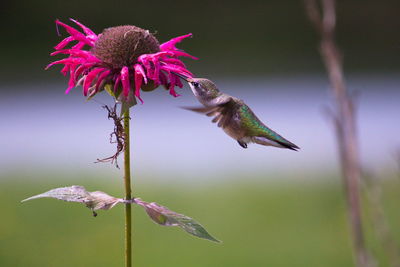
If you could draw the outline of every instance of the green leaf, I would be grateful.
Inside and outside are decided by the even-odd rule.
[[[143,207],[144,207],[147,213],[152,220],[158,224],[165,226],[178,226],[184,230],[188,233],[197,237],[205,239],[216,242],[221,242],[209,234],[203,226],[193,219],[185,215],[177,213],[168,209],[168,208],[160,205],[154,202],[150,203],[143,201],[139,198],[135,198],[133,202]]]
[[[116,99],[117,99],[118,95],[115,94],[113,88],[111,84],[106,84],[104,87],[104,89],[108,94]]]
[[[41,194],[30,197],[21,201],[22,202],[40,198],[53,198],[69,202],[76,202],[85,204],[89,208],[93,211],[101,209],[106,210],[110,209],[119,203],[123,203],[125,201],[122,199],[116,198],[109,195],[101,191],[89,192],[82,186],[73,185],[75,186],[57,188],[53,189]],[[96,216],[96,212],[92,213]]]

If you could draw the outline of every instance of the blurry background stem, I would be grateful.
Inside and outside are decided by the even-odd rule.
[[[400,257],[399,253],[400,249],[396,241],[393,237],[393,234],[390,228],[384,208],[382,196],[383,196],[383,186],[381,177],[374,175],[366,173],[364,175],[364,179],[362,185],[364,185],[368,202],[368,214],[372,224],[376,236],[380,242],[386,255],[387,255],[389,266],[394,267],[400,267]]]
[[[125,196],[126,201],[131,199],[131,192],[130,159],[130,123],[129,108],[123,113],[124,127],[124,174]],[[125,267],[132,267],[132,258],[131,227],[131,204],[126,204],[125,207]]]
[[[336,22],[335,7],[335,0],[322,0],[320,9],[316,0],[305,0],[306,10],[311,21],[314,25],[321,36],[320,52],[327,70],[336,107],[336,111],[333,116],[339,150],[348,211],[349,221],[351,228],[353,243],[357,266],[371,266],[371,262],[365,246],[362,222],[359,184],[361,177],[361,171],[359,159],[359,155],[353,102],[346,88],[342,67],[341,55],[334,41],[334,31]]]

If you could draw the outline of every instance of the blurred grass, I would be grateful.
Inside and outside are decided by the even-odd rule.
[[[150,222],[141,208],[134,207],[134,266],[330,266],[352,266],[351,244],[348,235],[346,212],[339,180],[333,177],[320,182],[309,179],[287,182],[261,182],[243,177],[231,183],[212,183],[204,185],[150,184],[138,184],[134,190],[138,196],[147,201],[155,201],[176,211],[193,217],[205,226],[208,231],[224,243],[218,244],[198,239],[188,235],[178,228],[165,228]],[[83,174],[79,177],[67,180],[59,177],[52,180],[46,175],[33,174],[33,180],[16,175],[6,179],[0,176],[0,202],[2,206],[0,225],[0,266],[123,266],[123,210],[121,205],[109,211],[100,211],[98,217],[94,218],[89,210],[78,204],[48,199],[42,199],[20,204],[20,200],[55,187],[77,184],[83,185],[90,191],[101,190],[115,196],[121,196],[122,180],[116,179],[111,181]],[[400,185],[388,185],[384,198],[385,208],[389,215],[389,222],[393,226],[400,221],[397,205]],[[382,265],[386,266],[385,254],[369,227],[368,242]],[[395,229],[395,236],[399,242],[399,229]],[[237,182],[244,179],[249,182]]]

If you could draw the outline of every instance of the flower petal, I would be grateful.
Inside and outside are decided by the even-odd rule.
[[[176,65],[170,64],[164,64],[161,66],[161,70],[162,69],[169,72],[170,71],[180,74],[187,77],[193,77],[193,74],[187,70],[188,69]]]
[[[125,97],[128,97],[130,88],[129,70],[130,69],[126,66],[124,66],[121,70],[121,80],[123,88],[123,93]]]
[[[166,75],[164,74],[166,73],[161,72],[160,75],[160,83],[165,86],[168,86],[168,79]]]
[[[81,27],[84,32],[85,33],[87,38],[92,41],[95,42],[98,38],[98,36],[90,29],[78,21],[71,18],[69,19],[72,21],[80,27]]]
[[[86,61],[101,63],[101,60],[100,60],[90,52],[88,51],[76,49],[65,49],[63,50],[59,50],[54,52],[49,55],[53,56],[59,54],[68,54],[72,57],[76,57],[86,59]]]
[[[154,82],[156,86],[158,86],[160,82],[159,81],[159,76],[161,65],[159,61],[155,58],[154,57],[152,61],[153,65],[153,74],[151,78]]]
[[[98,92],[100,87],[107,77],[111,72],[110,70],[106,70],[102,73],[101,73],[96,83],[96,86],[95,91]]]
[[[83,42],[79,42],[73,46],[72,45],[72,49],[82,49],[85,45],[85,43]]]
[[[66,58],[61,60],[55,61],[46,66],[46,70],[52,66],[56,64],[62,64],[75,65],[80,64],[82,63],[82,59],[78,58]]]
[[[76,82],[81,74],[85,71],[87,70],[87,66],[83,64],[79,66],[78,66],[74,73],[74,81]]]
[[[140,96],[140,89],[142,85],[142,81],[144,78],[146,83],[147,83],[147,79],[143,69],[140,64],[135,64],[134,69],[135,69],[135,73],[134,77],[135,81],[135,95],[143,104],[143,101]]]
[[[186,67],[183,62],[179,59],[175,58],[163,58],[162,61],[168,63],[169,63],[180,66],[186,68]]]
[[[117,92],[119,85],[121,82],[121,75],[119,74],[118,73],[116,79],[115,77],[114,88],[114,92]]]
[[[56,24],[63,26],[65,29],[75,40],[83,42],[88,45],[90,46],[94,46],[94,42],[93,40],[89,40],[85,35],[77,30],[66,24],[65,24],[58,20],[56,20]]]
[[[66,46],[72,41],[74,41],[74,38],[72,36],[68,36],[70,37],[67,37],[64,39],[58,44],[54,47],[57,50],[62,49]]]
[[[176,49],[175,45],[180,42],[184,39],[192,36],[192,33],[190,33],[188,34],[174,38],[160,45],[160,50],[163,51],[173,50],[177,50],[177,47]]]
[[[184,87],[183,86],[182,82],[181,81],[180,77],[174,74],[175,85],[179,87],[180,88]]]
[[[66,65],[62,68],[61,73],[65,76],[66,76],[70,69],[70,66],[68,65]]]
[[[171,73],[169,73],[169,78],[170,82],[169,87],[169,92],[172,96],[177,97],[181,95],[177,94],[174,88],[176,84],[175,78],[176,76]]]
[[[70,90],[74,87],[75,87],[76,81],[75,83],[74,74],[76,67],[76,65],[70,68],[70,77],[68,83],[68,87],[65,92],[65,94],[68,94]]]
[[[141,74],[145,82],[146,85],[147,83],[147,79],[146,74],[143,68],[140,64],[135,64],[134,67],[135,73],[137,72]]]
[[[84,81],[83,88],[84,96],[87,96],[88,90],[91,86],[93,81],[97,76],[99,73],[105,70],[104,68],[96,68],[94,69],[88,73]]]
[[[82,28],[82,29],[86,35],[95,35],[97,36],[93,31],[78,21],[74,19],[70,18],[70,20]]]
[[[138,62],[142,64],[146,70],[152,69],[151,68],[150,61],[151,55],[147,54],[145,54],[138,57]],[[149,76],[149,73],[148,74]]]
[[[191,58],[195,60],[198,60],[198,58],[191,55],[185,52],[176,50],[172,52],[174,55],[175,56],[180,56],[187,57]]]

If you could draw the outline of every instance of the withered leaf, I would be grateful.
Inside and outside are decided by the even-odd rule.
[[[124,201],[123,199],[116,198],[109,195],[101,191],[89,192],[82,186],[73,185],[73,186],[57,188],[48,191],[44,193],[33,196],[21,201],[24,202],[30,200],[41,198],[53,198],[65,201],[82,203],[84,204],[93,211],[101,209],[106,210],[110,209],[115,206],[115,205]]]
[[[216,242],[221,242],[209,234],[203,226],[193,219],[185,215],[177,213],[168,209],[168,208],[160,205],[154,202],[149,203],[141,200],[140,198],[135,198],[134,201],[137,204],[145,208],[145,210],[151,219],[158,224],[165,226],[177,226],[183,229],[188,233],[197,237],[205,239]]]

